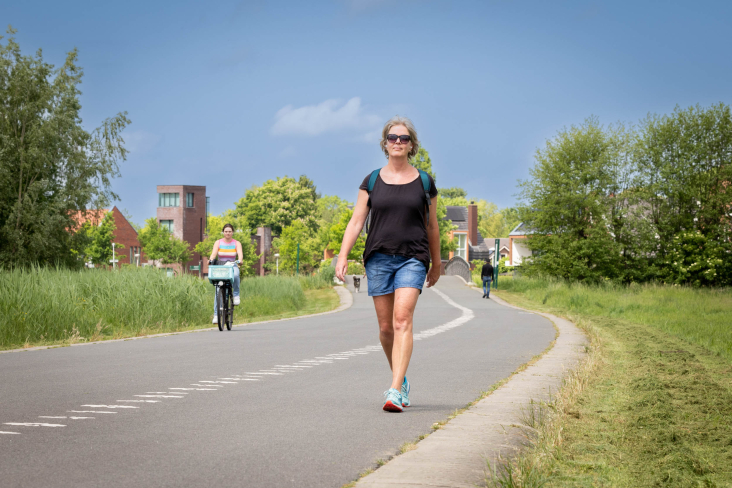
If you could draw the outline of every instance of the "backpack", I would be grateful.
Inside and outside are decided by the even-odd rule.
[[[431,203],[431,199],[429,193],[430,187],[430,183],[428,175],[425,171],[418,169],[422,182],[426,203],[426,214],[427,222],[429,222],[429,210]],[[371,207],[370,196],[375,184],[381,168],[380,168],[373,171],[370,176],[368,183],[367,192],[369,195],[368,206]],[[369,233],[370,223],[370,209],[366,222],[366,233]]]

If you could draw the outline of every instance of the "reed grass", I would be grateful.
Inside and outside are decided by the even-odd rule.
[[[31,268],[5,270],[0,273],[0,349],[11,349],[36,345],[63,344],[177,331],[209,326],[212,317],[214,287],[206,281],[190,275],[168,278],[165,273],[153,268],[125,268],[112,271],[102,270],[73,270],[35,267]],[[262,278],[244,278],[241,282],[242,301],[234,316],[249,321],[257,317],[271,317],[307,309],[307,299],[304,291],[333,286],[322,278],[306,277],[267,276]]]
[[[512,279],[499,279],[499,290],[522,294],[527,299],[547,306],[583,315],[621,319],[637,324],[648,325],[701,346],[732,361],[732,289],[726,288],[715,289],[686,287],[654,284],[640,284],[622,285],[610,283],[602,285],[571,284],[557,280],[524,277]]]

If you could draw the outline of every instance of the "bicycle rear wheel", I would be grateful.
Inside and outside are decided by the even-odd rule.
[[[224,330],[224,326],[226,319],[226,313],[225,298],[226,294],[223,286],[218,286],[217,290],[218,326],[219,330],[222,331]]]
[[[233,325],[234,304],[233,303],[233,292],[232,288],[227,290],[228,306],[228,311],[227,320],[226,324],[227,330],[231,330]]]

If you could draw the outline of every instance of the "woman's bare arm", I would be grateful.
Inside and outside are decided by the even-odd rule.
[[[210,257],[210,261],[213,261],[217,256],[219,248],[219,241],[217,240],[214,245],[211,256]]]
[[[354,245],[362,229],[369,211],[368,204],[369,193],[364,190],[360,190],[357,202],[352,216],[346,228],[339,255],[338,262],[336,266],[336,276],[342,281],[347,270],[347,257]]]
[[[438,196],[431,199],[429,222],[427,229],[430,254],[432,264],[427,277],[427,287],[433,286],[438,281],[441,274],[441,252],[440,237],[437,216],[437,200]]]

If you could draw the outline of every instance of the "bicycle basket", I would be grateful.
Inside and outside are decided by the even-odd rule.
[[[209,265],[208,272],[208,278],[210,282],[227,281],[233,282],[234,278],[234,266],[214,265]]]

